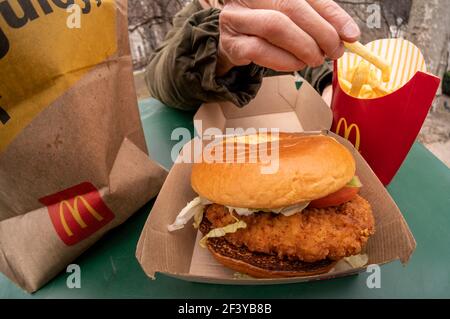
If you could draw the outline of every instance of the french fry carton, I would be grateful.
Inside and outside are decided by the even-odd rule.
[[[439,78],[427,73],[424,57],[418,48],[412,43],[403,39],[385,39],[370,42],[367,47],[390,63],[392,68],[390,81],[382,85],[392,93],[378,98],[356,98],[345,92],[345,78],[351,77],[351,73],[362,60],[359,56],[348,52],[334,64],[332,109],[333,117],[332,131],[351,141],[354,146],[366,160],[384,185],[389,184],[403,162],[416,138],[431,106],[440,82]],[[381,79],[381,71],[377,70],[377,76]]]

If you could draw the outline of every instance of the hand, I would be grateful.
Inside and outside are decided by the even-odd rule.
[[[253,63],[279,71],[293,71],[300,70],[308,65],[314,67],[322,64],[326,55],[333,60],[343,56],[344,50],[342,41],[355,42],[360,37],[360,31],[354,20],[340,7],[334,1],[328,0],[228,0],[221,12],[219,21],[220,29],[220,38],[217,69],[218,75],[222,75],[229,71],[233,66],[247,65]]]

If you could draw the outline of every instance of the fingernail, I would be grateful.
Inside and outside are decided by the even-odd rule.
[[[339,46],[334,50],[329,58],[333,59],[337,59],[341,57],[344,54],[345,50],[343,45],[342,42],[341,42]]]
[[[347,38],[357,38],[360,36],[360,32],[359,28],[356,23],[350,20],[350,21],[347,22],[342,29],[342,35]]]

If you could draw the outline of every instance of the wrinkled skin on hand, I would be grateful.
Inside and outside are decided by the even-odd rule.
[[[225,3],[220,15],[220,38],[217,71],[219,75],[224,74],[234,66],[240,66],[254,63],[274,70],[287,72],[300,70],[307,66],[315,67],[321,65],[326,57],[336,59],[342,56],[344,49],[342,41],[353,42],[359,39],[360,31],[355,21],[337,4],[330,0],[230,0]]]

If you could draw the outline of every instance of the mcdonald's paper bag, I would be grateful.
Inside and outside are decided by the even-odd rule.
[[[76,1],[7,1],[0,2],[0,253],[0,270],[13,281],[30,292],[37,290],[109,230],[120,224],[158,192],[167,173],[149,159],[136,103],[127,33],[126,0]]]
[[[347,53],[335,63],[333,83],[334,90],[332,103],[333,119],[332,131],[350,140],[366,160],[382,182],[386,185],[391,181],[405,158],[418,134],[431,106],[440,82],[438,78],[427,73],[425,61],[419,49],[412,43],[403,39],[385,39],[368,43],[367,47],[391,63],[392,71],[390,82],[386,86],[392,93],[385,96],[373,99],[363,99],[352,97],[341,88],[341,78],[354,67],[359,64],[361,58],[352,53]]]

